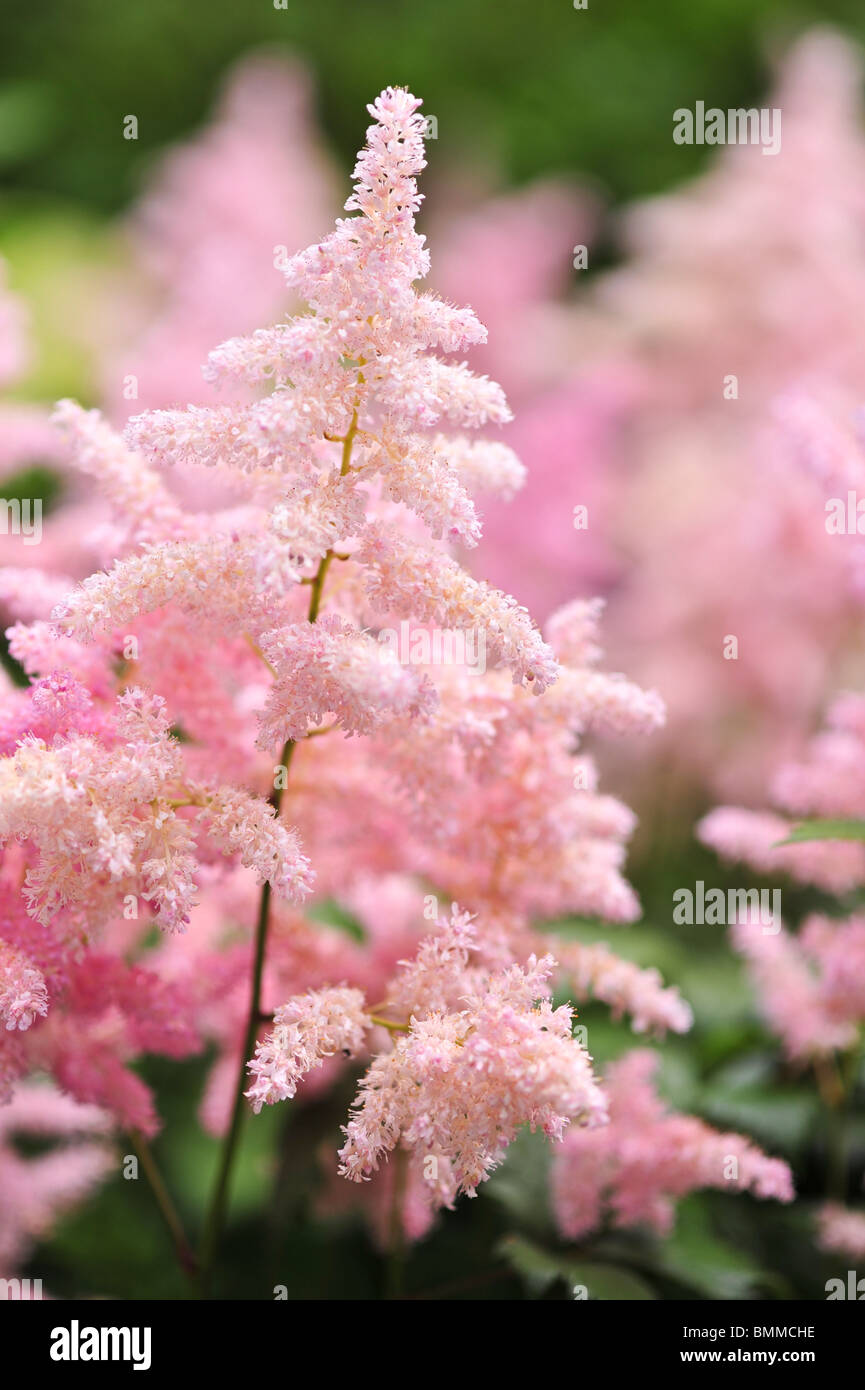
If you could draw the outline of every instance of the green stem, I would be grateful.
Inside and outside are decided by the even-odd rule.
[[[311,623],[316,621],[319,612],[325,578],[329,567],[334,557],[333,549],[328,549],[321,561],[312,583],[308,619]],[[355,409],[349,429],[342,440],[343,444],[340,475],[345,477],[349,470],[352,448],[358,427],[357,409]]]
[[[214,1190],[205,1224],[199,1271],[199,1291],[202,1298],[209,1298],[215,1260],[225,1222],[232,1173],[246,1109],[245,1096],[247,1063],[252,1054],[262,1020],[261,992],[270,914],[271,884],[264,882],[255,933],[254,958],[249,1010],[235,1089],[231,1118],[220,1161]],[[311,585],[308,621],[314,624],[319,614],[325,578],[335,552],[328,550],[321,560]],[[284,788],[296,744],[293,740],[287,740],[280,758],[286,774],[269,798],[278,819],[280,813]],[[358,425],[356,408],[349,429],[342,441],[341,477],[349,472],[352,448]]]
[[[175,1248],[179,1264],[185,1274],[191,1278],[195,1277],[197,1266],[195,1254],[186,1236],[180,1219],[147,1141],[139,1131],[133,1130],[129,1132],[131,1143],[137,1155]]]
[[[201,1251],[199,1287],[202,1299],[209,1297],[214,1262],[224,1225],[232,1170],[246,1109],[244,1102],[247,1062],[252,1055],[261,1021],[261,991],[270,913],[271,885],[267,881],[263,884],[255,934],[254,957],[249,1010],[241,1054],[230,1123],[223,1149],[214,1191],[206,1222]],[[287,774],[268,799],[279,817],[284,787],[296,744],[291,739],[284,745],[281,760]]]
[[[861,1052],[861,1042],[845,1056],[819,1060],[815,1067],[819,1090],[825,1113],[827,1162],[827,1197],[843,1205],[846,1200],[849,1139],[848,1127],[850,1106],[856,1083]]]

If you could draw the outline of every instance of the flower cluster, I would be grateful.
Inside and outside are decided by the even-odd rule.
[[[112,1154],[104,1138],[110,1127],[110,1116],[93,1106],[81,1105],[48,1086],[32,1083],[21,1087],[10,1104],[0,1109],[0,1275],[5,1278],[17,1267],[62,1212],[78,1203],[106,1176],[112,1165]],[[21,1140],[40,1140],[46,1149],[34,1157],[25,1157],[15,1143]]]
[[[745,960],[767,1026],[781,1040],[786,1058],[798,1068],[812,1068],[832,1136],[843,1134],[843,1114],[857,1088],[865,1012],[865,916],[836,902],[831,913],[808,913],[794,932],[781,926],[769,934],[747,913],[731,927],[732,943]],[[808,741],[800,757],[781,766],[772,781],[772,798],[787,815],[728,807],[715,808],[698,825],[699,838],[727,859],[744,861],[766,874],[781,872],[842,899],[865,883],[865,847],[860,833],[865,817],[862,775],[865,770],[865,697],[849,691],[833,700],[825,729]],[[863,1216],[833,1199],[817,1211],[818,1237],[822,1247],[854,1255],[861,1247]],[[848,1169],[841,1149],[836,1150],[833,1179],[836,1198],[845,1196]],[[817,818],[796,828],[802,817]]]
[[[595,1131],[571,1131],[554,1158],[552,1186],[556,1218],[563,1235],[578,1240],[603,1223],[608,1215],[616,1226],[648,1225],[663,1235],[672,1226],[676,1200],[700,1188],[753,1192],[756,1196],[788,1202],[794,1197],[790,1170],[783,1161],[768,1157],[741,1135],[719,1133],[696,1117],[669,1112],[654,1090],[652,1076],[658,1060],[655,1053],[636,1050],[608,1068],[604,1081],[610,1104],[610,1124]]]
[[[360,992],[344,988],[322,990],[293,1000],[276,1012],[274,1030],[259,1047],[250,1067],[256,1078],[248,1094],[255,1107],[294,1095],[299,1077],[338,1049],[357,1052],[366,1031],[376,1026],[392,1037],[377,1053],[363,1077],[340,1154],[341,1174],[356,1182],[370,1178],[391,1153],[410,1164],[415,1182],[426,1181],[428,1207],[451,1206],[460,1191],[471,1195],[499,1162],[523,1123],[559,1140],[572,1120],[589,1126],[604,1122],[606,1102],[592,1074],[590,1057],[572,1033],[573,1010],[551,1006],[549,980],[556,962],[530,956],[525,964],[495,970],[477,961],[479,935],[467,915],[454,909],[435,935],[422,940],[414,959],[399,969],[381,1006],[382,1014],[364,1014]]]
[[[416,230],[425,123],[410,92],[388,87],[376,100],[345,216],[324,240],[280,263],[288,291],[307,312],[215,347],[207,360],[205,403],[144,410],[120,434],[98,414],[63,401],[57,413],[70,465],[103,495],[92,542],[99,566],[0,574],[11,651],[28,685],[5,690],[0,708],[0,829],[4,907],[0,927],[0,1084],[45,1071],[75,1100],[100,1106],[116,1124],[152,1135],[159,1126],[153,1095],[131,1066],[146,1051],[178,1058],[211,1045],[217,1054],[200,1111],[206,1128],[233,1138],[243,1099],[261,1107],[328,1084],[352,1056],[367,1062],[338,1161],[343,1177],[360,1181],[391,1165],[404,1173],[418,1232],[433,1211],[477,1190],[524,1125],[554,1138],[604,1131],[608,1101],[554,986],[628,1014],[636,1031],[687,1030],[691,1011],[657,973],[618,959],[605,944],[554,939],[542,923],[570,915],[632,922],[641,908],[622,871],[633,813],[602,791],[587,737],[644,736],[665,722],[660,696],[601,669],[600,605],[578,601],[556,611],[543,634],[517,600],[467,571],[458,556],[481,536],[475,493],[509,496],[523,483],[523,467],[502,441],[468,434],[511,418],[502,388],[460,360],[487,337],[474,312],[416,288],[430,268],[425,240]],[[402,660],[380,638],[396,620],[415,635],[446,630],[474,637],[487,662]],[[760,1155],[742,1149],[746,1187],[779,1196],[785,1181]],[[360,942],[319,920],[335,905],[361,923]],[[713,1180],[706,1154],[687,1179]],[[686,1178],[667,1174],[661,1188],[675,1196]],[[439,923],[438,899],[463,905]]]

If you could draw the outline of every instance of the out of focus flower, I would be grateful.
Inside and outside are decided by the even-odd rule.
[[[674,1222],[676,1202],[690,1192],[705,1188],[753,1192],[755,1196],[789,1202],[794,1197],[791,1173],[785,1162],[767,1156],[741,1135],[718,1132],[696,1117],[669,1112],[655,1090],[652,1078],[657,1062],[656,1053],[635,1050],[608,1068],[603,1083],[610,1102],[609,1124],[596,1130],[572,1130],[554,1157],[552,1185],[555,1214],[562,1234],[577,1241],[610,1219],[615,1226],[647,1225],[664,1235]]]
[[[13,1102],[0,1108],[0,1270],[6,1276],[26,1259],[34,1243],[48,1235],[57,1219],[84,1199],[109,1174],[113,1157],[103,1138],[110,1127],[110,1118],[94,1106],[79,1104],[46,1085],[32,1084],[20,1088]],[[16,1147],[16,1138],[51,1140],[54,1146],[36,1156],[24,1157]]]
[[[817,1214],[818,1230],[818,1242],[822,1250],[847,1256],[855,1260],[865,1258],[865,1214],[846,1208],[838,1203],[828,1202],[821,1206]]]

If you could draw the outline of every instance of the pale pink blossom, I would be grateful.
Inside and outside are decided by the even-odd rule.
[[[271,690],[261,718],[260,744],[264,747],[280,745],[287,739],[299,739],[331,715],[347,733],[368,734],[397,715],[415,715],[429,709],[436,696],[430,681],[410,667],[401,666],[393,652],[368,635],[354,629],[334,615],[325,615],[316,625],[306,623],[268,633],[261,638],[261,649],[279,674]]]
[[[371,1024],[364,1011],[363,995],[357,990],[341,987],[312,992],[291,1001],[275,1010],[273,1030],[258,1047],[248,1067],[254,1078],[251,1088],[246,1093],[256,1114],[265,1105],[292,1098],[296,1092],[298,1081],[326,1058],[339,1051],[349,1055],[359,1052]]]
[[[46,1085],[31,1084],[21,1088],[10,1105],[0,1108],[0,1269],[5,1275],[27,1258],[35,1242],[48,1236],[57,1218],[86,1199],[93,1189],[110,1174],[113,1158],[104,1140],[109,1118],[96,1107],[78,1104]],[[59,1145],[40,1155],[25,1157],[15,1147],[16,1138],[30,1139],[34,1137],[59,1141]]]
[[[384,611],[409,612],[422,619],[452,628],[478,628],[485,633],[489,658],[510,667],[515,683],[530,685],[533,693],[540,694],[556,679],[558,669],[551,651],[542,640],[526,612],[514,600],[466,574],[452,558],[440,552],[417,547],[402,539],[372,532],[360,556],[370,567],[368,584],[371,599]]]
[[[8,1030],[19,1029],[23,1031],[30,1027],[36,1017],[45,1015],[48,1007],[48,996],[43,976],[22,953],[8,946],[0,939],[0,1020]]]
[[[834,1202],[826,1202],[817,1211],[818,1243],[822,1250],[846,1256],[854,1260],[865,1259],[865,1213],[852,1210]]]
[[[761,812],[731,807],[717,807],[701,820],[697,828],[700,840],[718,852],[725,860],[745,862],[761,873],[783,872],[800,881],[815,884],[834,894],[842,894],[865,881],[865,847],[855,842],[817,840],[794,844],[784,844],[795,822],[770,812]]]
[[[657,1062],[656,1053],[635,1050],[607,1068],[605,1087],[610,1099],[609,1124],[597,1130],[572,1130],[554,1157],[552,1183],[554,1208],[559,1229],[569,1239],[578,1240],[610,1219],[615,1226],[646,1225],[665,1235],[673,1225],[676,1201],[692,1191],[708,1187],[732,1191],[752,1191],[756,1196],[788,1202],[794,1197],[790,1169],[782,1160],[768,1157],[741,1135],[718,1132],[696,1117],[670,1112],[655,1092],[652,1078]]]
[[[370,1176],[397,1147],[414,1151],[415,1159],[433,1158],[428,1178],[441,1205],[450,1206],[460,1190],[471,1195],[499,1162],[522,1124],[541,1128],[550,1138],[559,1139],[572,1119],[588,1125],[603,1123],[606,1103],[593,1078],[589,1056],[572,1034],[572,1011],[566,1006],[554,1010],[549,1001],[549,978],[555,964],[550,957],[490,973],[466,962],[471,936],[465,918],[456,913],[438,946],[423,948],[385,1007],[402,1010],[413,996],[417,1000],[404,1033],[396,1033],[392,1050],[379,1054],[364,1076],[340,1156],[342,1174],[356,1182]],[[437,1008],[450,993],[456,993],[461,972],[464,1007]],[[432,994],[425,978],[431,974]]]
[[[45,1070],[77,1100],[99,1104],[119,1127],[158,1131],[156,1099],[134,1066],[145,1053],[180,1058],[208,1046],[215,1058],[200,1110],[209,1129],[227,1129],[243,1065],[250,1067],[252,1107],[321,1093],[360,1052],[368,1063],[339,1158],[343,1175],[360,1180],[388,1165],[379,1189],[412,1194],[404,1222],[417,1233],[461,1192],[473,1194],[525,1124],[560,1140],[568,1125],[602,1125],[607,1105],[567,1006],[551,1005],[553,976],[631,1016],[635,1028],[684,1030],[691,1018],[678,993],[597,943],[559,943],[535,924],[574,914],[633,921],[640,907],[624,873],[633,812],[602,790],[585,736],[652,732],[664,721],[660,697],[602,669],[596,604],[576,603],[552,619],[548,643],[518,601],[461,568],[455,547],[479,539],[473,492],[511,495],[524,473],[509,444],[441,432],[504,424],[511,414],[499,385],[445,355],[473,353],[487,336],[474,311],[418,289],[430,256],[415,226],[425,126],[414,96],[390,87],[377,99],[346,212],[333,233],[281,265],[289,288],[308,310],[264,331],[239,311],[220,325],[199,403],[179,409],[169,373],[172,311],[148,344],[166,351],[165,376],[141,344],[142,402],[121,440],[101,417],[65,402],[59,409],[82,471],[111,507],[96,573],[46,563],[27,596],[20,569],[7,580],[11,649],[32,681],[25,693],[3,689],[1,960],[13,963],[6,1014],[30,1025],[0,1030],[0,1079],[6,1094],[21,1077]],[[446,627],[484,641],[482,662],[433,655],[400,661],[380,637],[393,617],[430,639]],[[191,263],[182,206],[168,199],[169,281]],[[180,383],[199,320],[176,350]],[[188,933],[152,942],[151,922]],[[437,900],[463,904],[442,923]],[[244,1039],[261,1016],[253,1059]],[[250,1019],[250,974],[262,982]],[[333,913],[349,919],[352,935],[329,923]],[[193,306],[207,319],[197,273]]]
[[[741,921],[731,927],[734,946],[744,956],[759,997],[760,1007],[771,1030],[781,1038],[789,1058],[798,1060],[829,1056],[836,1050],[845,1051],[856,1043],[865,1010],[865,996],[858,976],[848,977],[848,970],[855,971],[865,958],[865,920],[854,918],[836,923],[816,916],[808,919],[797,937],[782,929],[776,933],[766,933],[759,922]]]

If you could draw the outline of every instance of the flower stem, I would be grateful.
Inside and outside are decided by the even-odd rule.
[[[848,1129],[849,1109],[856,1083],[861,1050],[861,1045],[851,1050],[847,1057],[818,1058],[815,1065],[819,1093],[823,1104],[826,1129],[827,1173],[827,1198],[843,1205],[846,1199],[849,1137]]]
[[[244,1098],[247,1062],[252,1055],[261,1019],[261,991],[270,913],[271,885],[267,881],[263,884],[255,933],[254,957],[249,1010],[241,1054],[230,1123],[223,1149],[214,1191],[206,1222],[201,1251],[199,1289],[201,1298],[209,1297],[214,1262],[225,1220],[232,1170],[245,1113]],[[293,740],[288,740],[283,749],[280,760],[287,774],[269,798],[278,818],[280,811],[284,785],[296,745]]]
[[[315,576],[312,581],[311,593],[308,617],[309,622],[314,623],[317,619],[319,611],[325,577],[335,554],[332,549],[328,549],[321,561]],[[346,476],[349,471],[352,448],[358,425],[357,409],[355,408],[350,427],[342,441],[343,443],[340,476]]]
[[[195,1254],[186,1236],[179,1216],[145,1137],[138,1130],[131,1130],[129,1134],[132,1145],[137,1155],[175,1248],[179,1264],[184,1273],[191,1278],[196,1277],[197,1263]]]
[[[372,1023],[392,1031],[409,1032],[409,1024],[405,1023],[401,1023],[386,1019],[376,1013],[370,1013],[368,1016]]]
[[[225,1222],[232,1171],[245,1113],[244,1096],[247,1063],[251,1056],[262,1020],[261,994],[269,921],[271,886],[267,881],[263,884],[255,935],[254,959],[249,1011],[239,1066],[230,1123],[224,1144],[213,1194],[206,1221],[201,1250],[198,1282],[200,1297],[209,1298],[215,1259]],[[311,587],[308,621],[313,624],[318,618],[327,571],[335,554],[330,548],[321,559]],[[278,819],[280,812],[284,787],[296,744],[294,740],[287,740],[280,759],[286,774],[279,787],[274,789],[269,799]],[[358,428],[358,408],[356,404],[348,431],[342,439],[341,477],[349,472],[353,444]],[[361,372],[358,378],[359,386],[364,380]],[[257,650],[255,643],[249,638],[253,650]]]

